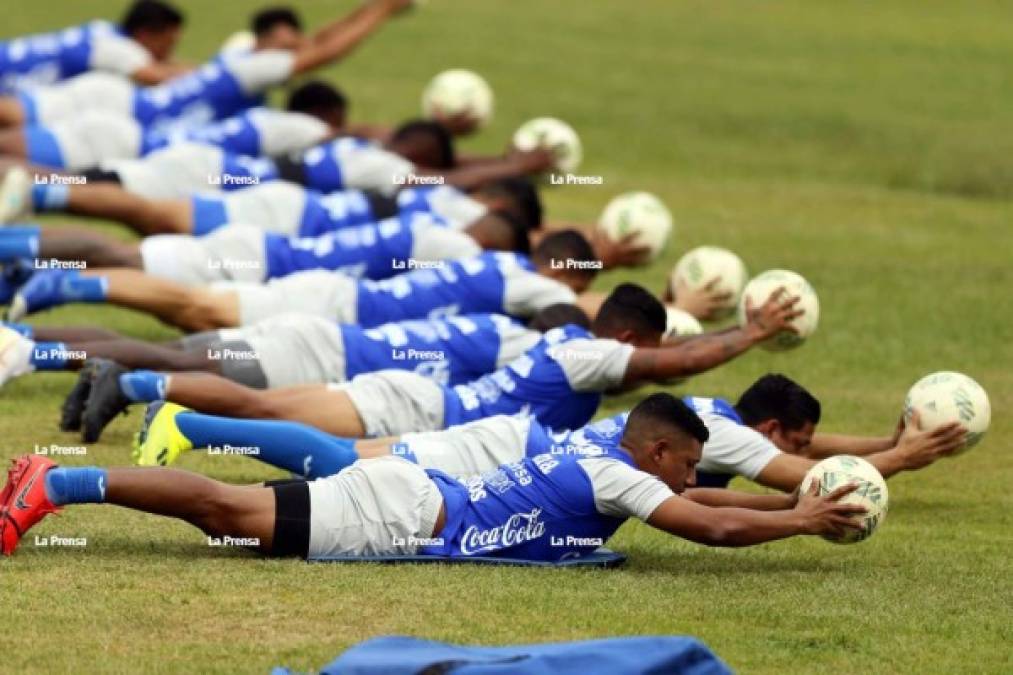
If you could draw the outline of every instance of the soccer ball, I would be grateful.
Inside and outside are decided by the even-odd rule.
[[[782,295],[782,299],[798,295],[799,299],[794,308],[804,310],[803,314],[795,318],[790,322],[799,332],[782,331],[761,343],[762,347],[770,351],[782,351],[798,347],[816,330],[819,318],[819,302],[815,290],[802,276],[790,271],[776,269],[766,271],[755,277],[747,284],[739,304],[739,325],[746,325],[746,301],[749,300],[754,308],[761,306],[777,288],[784,287],[788,296]]]
[[[227,38],[223,43],[220,49],[220,53],[231,53],[252,51],[256,45],[256,36],[250,31],[243,30],[234,33]]]
[[[802,494],[807,493],[814,479],[820,480],[819,496],[827,495],[843,485],[858,483],[858,488],[841,499],[839,503],[860,505],[866,508],[867,512],[856,517],[862,525],[861,529],[848,529],[845,535],[841,537],[824,536],[828,541],[844,544],[861,541],[871,536],[886,517],[889,497],[887,485],[882,476],[874,466],[862,458],[848,455],[838,455],[823,460],[813,466],[805,476],[800,487]]]
[[[961,453],[977,444],[984,436],[990,424],[990,403],[986,392],[975,380],[959,372],[941,371],[925,376],[913,385],[907,394],[904,406],[904,416],[906,423],[914,412],[918,412],[922,428],[928,430],[954,422],[959,422],[968,430],[964,445],[955,454]]]
[[[702,326],[696,318],[687,312],[673,306],[666,305],[667,324],[664,339],[666,340],[679,337],[683,337],[702,334],[703,330]]]
[[[742,260],[735,254],[727,249],[711,246],[702,246],[693,249],[682,256],[676,264],[670,276],[670,281],[673,292],[683,285],[692,290],[699,290],[717,277],[715,291],[720,294],[731,294],[718,313],[723,316],[733,313],[748,279],[748,272]]]
[[[519,127],[513,136],[512,143],[518,150],[527,151],[540,147],[551,149],[556,158],[555,167],[560,172],[573,173],[582,161],[582,146],[578,135],[570,125],[558,119],[550,117],[541,117],[530,120]]]
[[[463,69],[452,69],[441,72],[432,79],[424,89],[422,97],[422,112],[427,117],[432,118],[439,112],[451,116],[466,112],[476,119],[479,126],[484,126],[492,119],[494,98],[492,90],[486,80],[474,72]]]
[[[655,195],[647,192],[628,192],[613,198],[606,206],[599,219],[599,228],[613,240],[618,240],[631,233],[636,233],[633,244],[650,247],[650,259],[655,259],[664,247],[673,228],[673,221],[670,211]]]

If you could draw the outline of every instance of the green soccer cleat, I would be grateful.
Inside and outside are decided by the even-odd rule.
[[[177,461],[181,454],[193,449],[193,443],[181,433],[176,423],[176,415],[190,410],[177,404],[163,401],[157,401],[149,404],[146,411],[142,429],[135,434],[132,455],[133,462],[140,466],[166,466]]]

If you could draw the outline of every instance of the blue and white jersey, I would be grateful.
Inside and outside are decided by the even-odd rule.
[[[449,227],[458,228],[467,227],[489,212],[486,206],[455,187],[443,185],[402,189],[396,196],[397,205],[399,213],[418,211],[437,215],[447,223]]]
[[[9,93],[17,90],[52,84],[91,70],[103,70],[128,75],[145,66],[152,60],[150,53],[138,43],[125,35],[112,23],[105,21],[95,21],[82,25],[48,33],[37,34],[0,42],[0,93]]]
[[[446,260],[469,258],[481,253],[482,249],[470,236],[462,232],[449,230],[433,216],[420,213],[386,219],[376,224],[361,225],[310,238],[295,238],[269,233],[264,233],[267,279],[275,278],[310,269],[330,269],[356,278],[385,279],[410,269],[437,265]]]
[[[269,88],[283,83],[291,76],[294,59],[292,52],[281,50],[263,50],[265,51],[228,53],[222,54],[194,71],[175,78],[156,86],[140,88],[135,92],[133,111],[135,119],[149,128],[162,129],[180,124],[196,126],[227,118],[250,108],[263,105],[263,94]]]
[[[364,326],[375,326],[394,321],[422,318],[438,318],[467,313],[500,313],[527,319],[543,308],[556,303],[574,303],[577,295],[562,283],[536,273],[530,259],[520,254],[503,252],[489,252],[465,260],[441,263],[437,268],[415,270],[380,281],[360,280],[357,290],[357,323]]]
[[[527,412],[549,428],[578,428],[590,421],[599,406],[603,392],[617,387],[622,383],[634,347],[614,340],[596,338],[585,329],[574,325],[568,325],[547,331],[538,344],[507,366],[472,382],[444,389],[444,420],[447,427],[486,417]]]
[[[540,334],[503,315],[491,314],[472,314],[438,320],[398,322],[368,329],[353,325],[341,325],[346,358],[346,377],[350,379],[360,374],[387,369],[409,370],[426,376],[443,385],[452,385],[473,380],[508,363],[522,354],[541,339]]]
[[[184,142],[192,142],[216,146],[230,153],[254,157],[274,155],[300,151],[319,143],[330,134],[329,127],[319,119],[303,113],[260,108],[255,108],[224,120],[201,126],[194,127],[183,125],[149,130],[143,135],[141,151],[142,156],[172,144]]]
[[[359,138],[345,137],[312,148],[304,153],[301,158],[305,183],[308,188],[324,193],[328,193],[350,189],[372,190],[384,195],[392,195],[404,185],[404,178],[414,170],[414,165],[401,156],[383,149],[379,144]]]
[[[366,191],[352,189],[326,194],[307,189],[299,223],[299,236],[310,237],[322,235],[350,227],[378,222]]]
[[[674,496],[673,492],[655,477],[636,469],[630,457],[620,450],[605,458],[543,454],[500,466],[484,474],[456,479],[438,470],[430,469],[426,472],[437,485],[444,498],[447,520],[436,545],[421,548],[421,554],[460,557],[482,556],[556,561],[588,554],[604,544],[629,516],[647,519],[661,503]]]

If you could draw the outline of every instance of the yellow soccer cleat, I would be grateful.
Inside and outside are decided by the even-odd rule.
[[[193,449],[193,443],[183,435],[176,424],[176,416],[181,412],[188,412],[190,410],[174,403],[163,401],[157,401],[149,404],[146,411],[142,429],[135,434],[132,455],[133,462],[140,466],[166,466],[177,461],[181,454]]]

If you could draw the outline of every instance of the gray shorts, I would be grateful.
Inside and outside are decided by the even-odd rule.
[[[240,315],[240,325],[247,326],[272,317],[293,312],[326,318],[338,323],[357,323],[357,283],[355,279],[336,272],[324,270],[310,270],[271,280],[264,284],[232,282],[220,282],[211,284],[211,288],[217,291],[236,293],[239,301]]]
[[[101,168],[116,172],[125,191],[151,199],[186,199],[196,192],[220,189],[212,180],[221,177],[225,152],[217,147],[187,142],[182,142],[156,151],[140,159],[102,162]]]
[[[63,120],[52,125],[49,129],[55,137],[64,161],[64,169],[74,172],[97,167],[106,161],[136,158],[139,156],[142,137],[142,127],[138,122],[131,118],[114,113],[96,110]]]
[[[229,222],[256,226],[265,231],[291,236],[298,236],[307,199],[305,190],[302,186],[282,181],[272,181],[225,194],[224,203]]]
[[[136,88],[127,78],[115,74],[95,71],[82,74],[51,86],[42,87],[32,90],[29,94],[36,107],[36,124],[47,126],[62,120],[72,119],[87,111],[100,110],[131,118],[133,111],[133,98]]]
[[[523,460],[526,454],[526,444],[532,418],[519,414],[511,416],[501,415],[485,418],[439,431],[402,434],[399,445],[413,454],[418,465],[423,468],[437,469],[453,476],[473,476],[491,471],[502,465]]]
[[[309,482],[310,506],[310,538],[308,557],[332,555],[411,555],[418,550],[420,539],[431,540],[443,500],[438,488],[421,468],[403,459],[392,456],[358,461],[337,474]],[[438,543],[433,541],[424,541],[420,543]]]
[[[139,244],[144,271],[151,275],[189,285],[199,285],[220,281],[261,282],[265,279],[267,272],[264,231],[256,226],[242,225],[228,225],[201,237],[175,234],[148,236]]]
[[[444,427],[444,410],[443,389],[431,380],[413,372],[393,370],[385,370],[356,376],[349,383],[330,386],[334,389],[346,392],[357,410],[369,437],[397,436],[403,433],[440,430]]]
[[[298,314],[288,314],[265,320],[254,325],[195,334],[183,337],[180,344],[187,351],[208,351],[212,354],[230,345],[243,344],[256,356],[256,364],[267,389],[304,384],[340,383],[346,381],[345,352],[342,334],[337,324],[332,321],[318,317]],[[239,378],[232,376],[238,364],[222,360],[222,375],[245,384],[247,375],[244,369]]]

